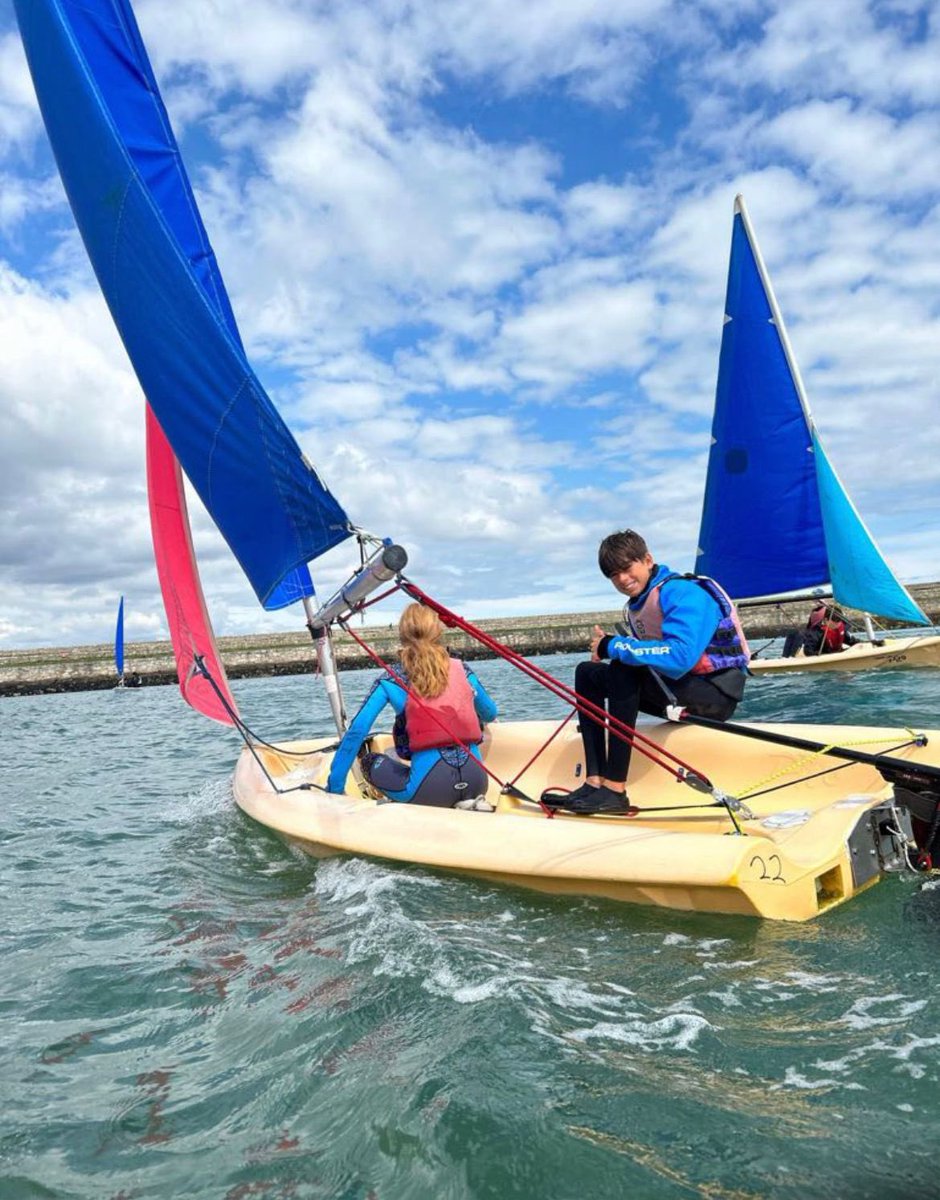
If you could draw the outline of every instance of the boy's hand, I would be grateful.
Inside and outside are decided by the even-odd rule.
[[[594,625],[593,636],[590,644],[591,654],[591,661],[597,662],[601,661],[597,652],[600,641],[607,635],[603,629],[597,625]]]

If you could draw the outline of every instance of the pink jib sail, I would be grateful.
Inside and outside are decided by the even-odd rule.
[[[232,711],[237,714],[237,707],[218,653],[200,582],[194,554],[181,470],[172,449],[150,407],[146,405],[147,476],[152,536],[159,580],[176,661],[181,692],[187,703],[207,717],[223,723],[234,724],[231,716],[210,682],[198,672],[194,658],[200,657]]]

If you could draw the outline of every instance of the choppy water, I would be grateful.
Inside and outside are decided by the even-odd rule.
[[[5,759],[0,825],[3,944],[0,980],[0,1196],[19,1198],[276,1197],[387,1200],[438,1198],[778,1197],[921,1198],[940,1196],[940,1000],[937,993],[940,885],[899,877],[813,924],[798,926],[647,910],[591,900],[563,900],[461,878],[352,858],[305,860],[237,813],[228,781],[237,748],[230,734],[188,712],[172,688],[0,700]],[[940,672],[754,681],[739,716],[940,726]],[[236,686],[248,722],[269,737],[329,731],[318,684],[294,678],[246,681]],[[500,663],[478,667],[508,717],[541,714],[550,706]],[[372,675],[350,676],[349,704],[362,695]],[[574,659],[543,660],[550,670],[570,675]]]

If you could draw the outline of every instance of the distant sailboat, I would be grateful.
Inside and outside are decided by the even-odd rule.
[[[832,595],[840,605],[910,624],[932,624],[890,569],[828,460],[810,412],[803,383],[742,196],[737,195],[712,433],[696,571],[717,578],[736,601],[768,602]],[[888,640],[876,646],[868,624],[870,639],[833,654],[754,661],[754,671],[830,670],[882,666],[940,666],[940,636],[920,636]]]
[[[124,597],[122,594],[119,604],[116,623],[114,646],[114,655],[116,672],[118,677],[117,687],[125,687],[124,668]]]

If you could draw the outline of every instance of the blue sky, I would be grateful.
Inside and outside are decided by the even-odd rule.
[[[141,0],[135,7],[252,362],[299,441],[356,523],[405,544],[417,582],[470,617],[615,607],[616,598],[596,572],[596,543],[613,528],[638,527],[659,559],[682,571],[693,566],[713,404],[734,193],[744,192],[829,455],[889,560],[904,580],[940,579],[940,432],[936,418],[940,360],[940,5],[906,0],[759,3],[748,0],[430,0],[327,5],[299,0]],[[9,2],[0,0],[0,647],[106,641],[120,592],[127,595],[127,637],[149,639],[165,632],[148,539],[141,396],[83,254],[44,137]],[[300,626],[299,612],[265,616],[205,515],[192,505],[206,594],[219,634]],[[354,551],[340,547],[313,569],[321,593],[344,579]]]

